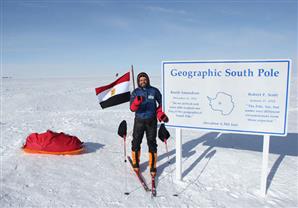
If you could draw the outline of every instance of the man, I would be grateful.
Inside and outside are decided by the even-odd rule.
[[[149,166],[151,175],[156,176],[157,147],[156,139],[157,133],[157,119],[164,122],[168,122],[168,118],[164,112],[162,112],[162,107],[161,103],[162,97],[160,91],[156,88],[151,86],[149,78],[147,74],[142,71],[137,77],[137,81],[138,87],[132,92],[130,102],[130,107],[131,111],[135,112],[134,126],[133,129],[132,152],[132,156],[133,166],[136,171],[139,171],[139,167],[141,151],[141,145],[144,132],[146,132],[147,142],[149,150]]]

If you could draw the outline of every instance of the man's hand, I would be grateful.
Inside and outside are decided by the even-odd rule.
[[[133,112],[137,111],[140,105],[143,101],[143,97],[141,96],[136,96],[130,106],[131,111],[133,111]]]
[[[157,115],[157,117],[159,121],[159,122],[163,122],[162,121],[166,123],[170,120],[169,119],[165,113],[161,111],[162,112],[158,112]]]
[[[134,104],[138,106],[139,105],[143,102],[143,97],[141,96],[136,96],[136,97],[133,102],[134,102]]]
[[[165,122],[166,124],[169,120],[168,116],[164,113],[163,115],[162,113],[161,120],[161,121]]]

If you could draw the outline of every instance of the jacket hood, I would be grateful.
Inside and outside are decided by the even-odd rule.
[[[146,86],[150,86],[150,81],[149,76],[144,72],[142,72],[138,74],[137,77],[137,83],[138,87],[142,87],[139,85],[139,79],[142,77],[146,77],[148,81],[148,85]]]

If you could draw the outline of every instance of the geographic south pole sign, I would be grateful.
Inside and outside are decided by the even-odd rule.
[[[213,61],[168,61],[162,62],[162,74],[163,108],[164,112],[169,116],[170,120],[167,126],[171,127],[175,127],[178,137],[182,134],[176,129],[187,128],[223,132],[232,132],[236,133],[264,135],[264,139],[268,137],[268,150],[269,148],[269,139],[270,135],[283,136],[287,135],[287,111],[288,103],[291,60],[284,59],[282,60],[257,60]]]
[[[287,106],[288,100],[290,60],[259,60],[255,61],[215,61],[171,62],[163,62],[162,70],[163,80],[162,86],[163,90],[163,105],[165,113],[171,118],[168,126],[186,128],[193,128],[216,131],[225,131],[252,134],[286,135],[287,125]]]

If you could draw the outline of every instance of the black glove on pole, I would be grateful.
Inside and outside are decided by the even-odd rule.
[[[170,163],[169,157],[167,144],[167,140],[170,136],[170,134],[166,128],[163,122],[160,126],[158,133],[158,136],[161,141],[165,143],[166,151],[168,159],[168,163]]]
[[[124,119],[120,124],[118,128],[118,135],[124,139],[124,162],[126,162],[126,143],[127,127],[127,123]]]
[[[160,126],[158,133],[158,135],[159,139],[163,142],[169,138],[170,136],[170,135],[163,122]]]

